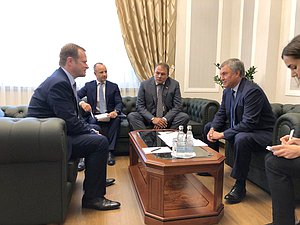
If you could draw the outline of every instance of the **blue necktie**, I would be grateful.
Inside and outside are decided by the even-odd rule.
[[[77,115],[79,115],[78,112],[79,112],[78,105],[78,98],[77,93],[76,82],[75,81],[73,85],[72,89],[73,87],[73,92],[76,99],[76,111]]]
[[[235,124],[235,109],[234,111],[235,103],[235,91],[233,90],[231,90],[231,94],[230,105],[230,124],[231,126],[229,127],[233,128]]]
[[[106,104],[104,96],[103,86],[105,85],[104,83],[100,83],[99,94],[100,111],[100,113],[105,113],[106,111]]]

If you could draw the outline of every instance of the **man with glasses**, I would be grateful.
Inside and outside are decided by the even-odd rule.
[[[165,63],[160,63],[155,66],[154,76],[149,79],[142,82],[140,86],[137,98],[137,108],[136,112],[132,112],[127,116],[130,126],[132,130],[143,130],[148,128],[161,129],[169,128],[173,129],[177,129],[181,125],[186,126],[189,120],[189,116],[186,113],[182,112],[180,87],[179,83],[175,80],[169,77],[169,65]]]

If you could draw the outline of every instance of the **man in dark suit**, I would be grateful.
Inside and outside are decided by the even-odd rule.
[[[94,66],[94,73],[96,77],[96,80],[86,83],[77,93],[79,98],[87,97],[87,103],[83,101],[79,103],[83,110],[86,112],[84,116],[89,123],[94,123],[100,126],[101,130],[99,131],[103,134],[108,138],[109,142],[109,146],[108,165],[114,165],[115,161],[113,153],[116,143],[120,128],[120,118],[117,116],[121,113],[123,106],[119,88],[117,84],[114,83],[107,80],[107,70],[106,66],[102,63],[96,63]],[[90,112],[94,114],[104,113],[108,113],[108,120],[110,121],[104,122],[98,121],[94,118]],[[104,98],[105,104],[103,105],[103,109],[101,109],[101,96],[104,92]],[[103,85],[103,92],[101,91],[100,86]]]
[[[246,183],[251,157],[251,151],[256,151],[265,150],[266,146],[272,142],[272,132],[275,120],[270,104],[263,90],[256,84],[244,78],[245,71],[243,62],[238,59],[229,59],[221,64],[220,75],[223,85],[225,89],[223,93],[222,102],[219,110],[216,114],[212,122],[207,124],[205,127],[207,142],[209,146],[218,151],[218,140],[224,139],[234,145],[235,159],[231,174],[232,177],[236,179],[236,183],[231,190],[225,197],[228,203],[232,204],[240,202],[246,196]],[[227,122],[229,120],[229,127]]]
[[[160,129],[169,128],[177,129],[181,125],[185,126],[189,122],[189,117],[186,113],[182,112],[180,87],[179,83],[175,80],[169,77],[169,66],[164,63],[159,63],[155,68],[154,76],[147,80],[142,82],[139,89],[137,100],[137,112],[132,112],[127,116],[130,126],[132,130],[136,130],[145,129],[150,126],[156,129]],[[160,90],[162,95],[159,97]]]
[[[86,167],[84,185],[84,194],[82,200],[82,208],[91,208],[99,210],[105,210],[116,209],[120,207],[119,202],[109,200],[104,197],[106,193],[106,165],[108,150],[108,142],[106,137],[100,134],[87,123],[80,119],[77,100],[75,79],[78,77],[84,77],[88,68],[85,50],[80,46],[73,44],[66,44],[61,50],[60,55],[59,68],[36,89],[30,101],[28,111],[28,116],[40,118],[57,117],[66,121],[69,150],[69,158],[77,158],[84,157],[86,160]]]

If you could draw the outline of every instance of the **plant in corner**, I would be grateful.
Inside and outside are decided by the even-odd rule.
[[[254,78],[254,76],[253,76],[257,71],[256,72],[257,67],[251,66],[245,73],[245,78],[253,82]],[[222,81],[219,76],[220,75],[215,75],[214,77],[214,81],[215,83],[220,85],[223,89],[222,83]],[[214,64],[218,69],[222,69],[220,67],[220,64],[218,63],[214,63]]]

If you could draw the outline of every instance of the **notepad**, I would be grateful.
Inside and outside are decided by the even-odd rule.
[[[102,113],[104,114],[99,114],[95,115],[96,119],[101,122],[109,122],[110,120],[110,116],[109,118],[108,113]]]

